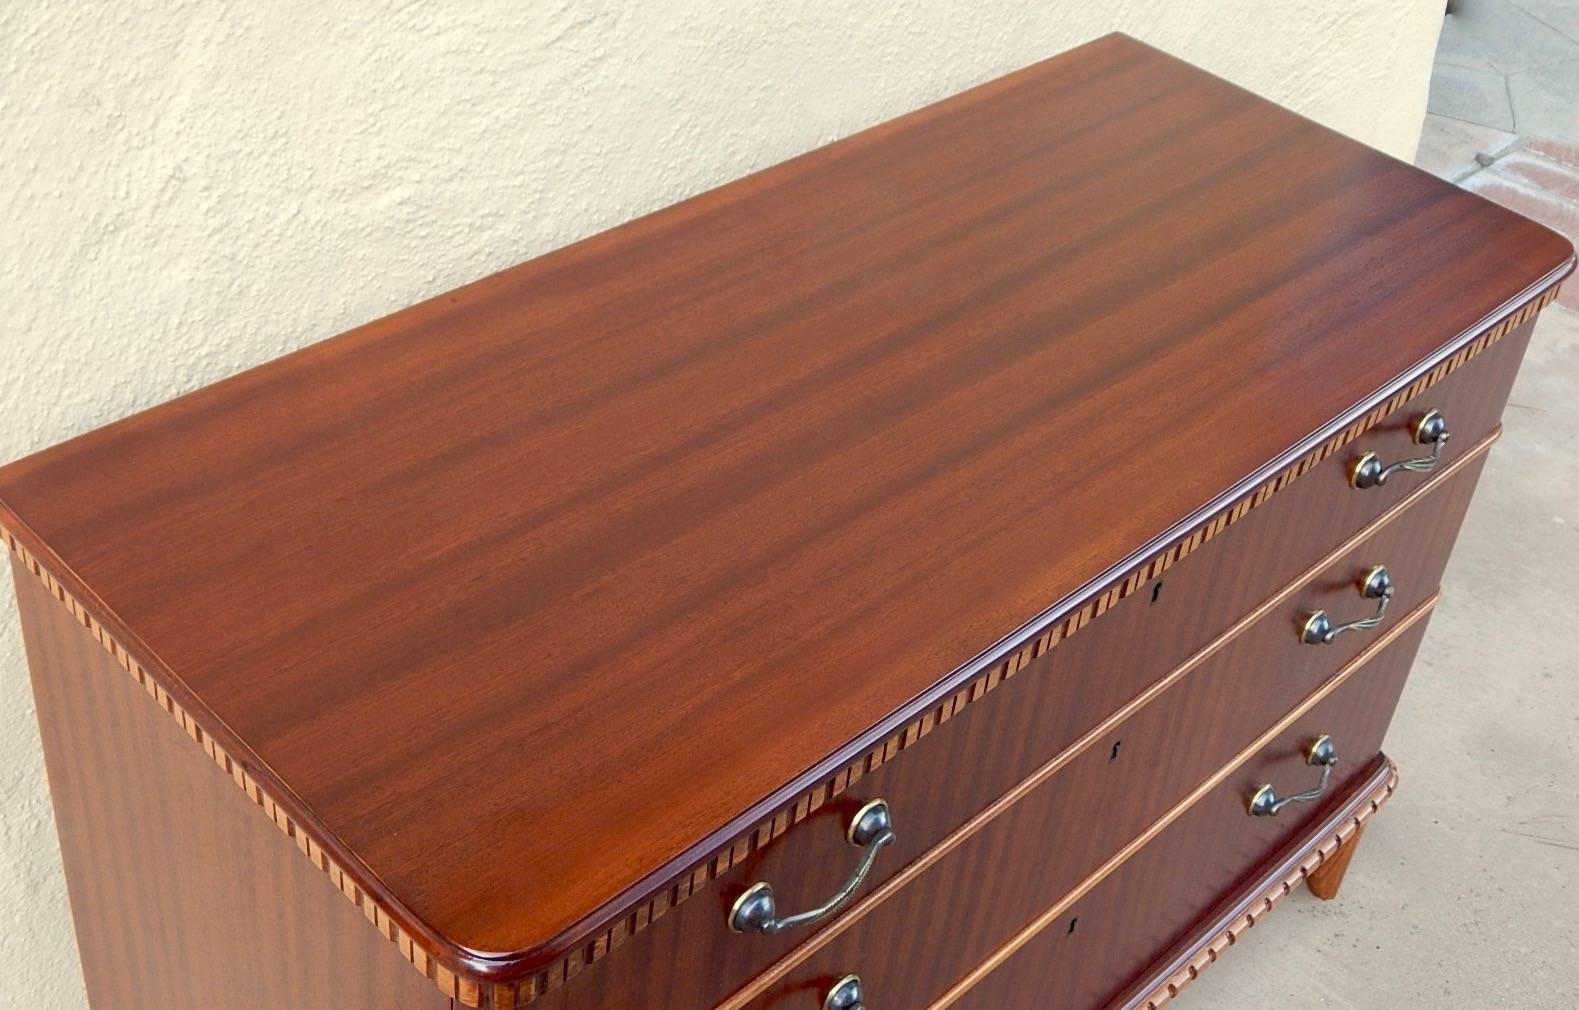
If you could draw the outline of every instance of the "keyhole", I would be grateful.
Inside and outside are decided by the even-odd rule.
[[[1078,921],[1078,917],[1071,918],[1066,935],[1072,935],[1075,931]]]
[[[1122,741],[1120,740],[1113,745],[1110,755],[1110,763],[1115,762],[1119,757],[1122,745]]]
[[[1163,581],[1159,580],[1154,583],[1150,598],[1150,603],[1154,604],[1157,602],[1163,587]]]

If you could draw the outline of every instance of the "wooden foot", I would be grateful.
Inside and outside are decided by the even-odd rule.
[[[1351,860],[1363,834],[1363,825],[1354,834],[1317,868],[1309,873],[1307,880],[1308,887],[1311,893],[1324,900],[1332,900],[1337,896]]]

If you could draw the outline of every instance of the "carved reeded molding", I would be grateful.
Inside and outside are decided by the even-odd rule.
[[[1042,655],[1210,541],[1279,491],[1352,442],[1397,409],[1451,374],[1547,306],[1559,292],[1555,287],[1507,317],[1313,449],[1228,505],[1166,548],[1098,591],[1084,604],[873,747],[867,753],[727,845],[560,960],[514,983],[495,983],[456,974],[418,943],[269,793],[198,724],[141,663],[137,661],[9,531],[0,527],[0,535],[19,563],[40,580],[77,620],[252,800],[414,966],[460,1005],[495,1010],[512,1010],[561,985],[723,874],[745,857],[762,848],[997,687]]]
[[[1227,949],[1321,867],[1336,857],[1342,848],[1354,841],[1363,826],[1394,794],[1399,778],[1396,766],[1389,764],[1387,775],[1369,795],[1363,798],[1358,808],[1319,840],[1289,872],[1253,897],[1239,914],[1201,945],[1186,963],[1144,997],[1131,1005],[1139,1010],[1158,1010],[1175,998],[1208,967],[1219,959]]]
[[[440,991],[473,1007],[486,1006],[481,1001],[482,987],[446,969],[408,935],[370,895],[363,891],[333,857],[301,827],[249,773],[241,762],[233,758],[186,710],[36,558],[8,530],[0,529],[0,534],[18,564],[37,578],[71,615],[127,671],[157,705],[166,711],[211,759],[318,868],[326,874],[340,892],[362,911],[370,923],[399,949],[410,963],[439,986]]]

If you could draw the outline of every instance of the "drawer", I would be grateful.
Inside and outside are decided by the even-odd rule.
[[[1273,699],[1285,694],[1276,667],[1257,669],[1249,679],[1237,665],[1217,665],[1194,674],[1053,774],[1014,795],[997,817],[941,855],[883,900],[859,908],[806,945],[814,950],[753,998],[734,1001],[748,1010],[818,1010],[830,981],[852,973],[861,976],[871,1006],[916,1008],[966,974],[1100,868],[1298,706],[1298,701],[1281,707]],[[1412,654],[1430,605],[1402,617],[1390,634],[1347,663],[1334,695],[1365,698],[1322,707],[1328,733],[1336,742],[1343,773],[1372,764],[1393,700],[1381,706],[1379,725],[1357,724],[1336,714],[1379,698],[1367,685],[1390,678],[1369,668],[1374,657]],[[1253,824],[1241,796],[1232,828],[1245,830],[1245,840],[1222,839],[1246,871],[1270,854],[1268,838],[1302,821],[1306,809],[1287,808],[1272,826]],[[1280,757],[1276,766],[1258,758],[1249,774],[1301,789],[1309,787],[1312,769],[1291,767]],[[1282,743],[1265,753],[1286,756]],[[1383,645],[1395,641],[1406,646],[1397,652]]]
[[[902,1006],[930,1010],[999,1010],[1032,1005],[1047,1010],[1102,1010],[1152,973],[1148,967],[1189,940],[1199,923],[1252,881],[1271,858],[1291,846],[1375,774],[1381,761],[1380,747],[1425,628],[1424,619],[1410,627],[1363,668],[1242,765],[1229,771],[1212,790],[1081,896],[1051,906],[972,971],[952,981],[948,990]],[[1253,818],[1247,814],[1248,799],[1265,783],[1295,791],[1312,786],[1317,776],[1305,759],[1314,741],[1325,735],[1335,740],[1343,756],[1321,801],[1307,806],[1289,806],[1277,818]],[[899,1007],[868,986],[869,1005]]]
[[[1410,434],[1419,419],[1434,409],[1447,418],[1451,433],[1436,474],[1475,453],[1494,432],[1534,323],[1525,323],[1431,388],[1384,417],[1374,428],[1312,469],[1087,626],[1033,662],[1035,671],[1104,669],[1104,677],[1087,682],[1071,718],[1042,738],[1056,751],[1233,625],[1256,605],[1300,577],[1313,563],[1418,491],[1434,474],[1402,472],[1389,477],[1381,486],[1356,490],[1349,482],[1350,469],[1368,451],[1387,461],[1420,454]]]
[[[621,958],[581,973],[547,996],[547,1007],[614,1008],[640,999],[674,1008],[712,1007],[811,936],[810,927],[776,936],[729,933],[725,926],[731,904],[754,880],[772,881],[787,913],[811,906],[838,889],[859,855],[844,839],[846,822],[865,802],[881,796],[890,803],[898,840],[877,855],[875,887],[907,881],[973,815],[989,818],[1006,793],[1035,791],[980,834],[1001,837],[1043,833],[1059,838],[1054,858],[1037,860],[1035,882],[1020,882],[1006,898],[1019,909],[1008,913],[1002,903],[947,899],[985,940],[956,967],[960,971],[1069,888],[1332,675],[1432,597],[1483,460],[1482,452],[1435,476],[1363,541],[1335,555],[1318,575],[1285,587],[1238,628],[1159,681],[1156,688],[1049,761],[1045,741],[1076,718],[1090,684],[1117,670],[1065,671],[1017,682],[968,706],[945,730],[922,738],[901,760],[880,767],[770,847],[730,870],[715,888],[671,910],[664,919],[628,940]],[[1357,575],[1380,563],[1389,566],[1397,587],[1386,620],[1378,630],[1340,635],[1330,644],[1302,644],[1296,630],[1315,609],[1326,609],[1338,618],[1358,617],[1376,608],[1357,593]],[[792,971],[765,1007],[812,983],[834,963],[862,961],[865,927],[804,968]],[[918,879],[871,913],[877,936],[900,931],[924,888]],[[1127,803],[1109,810],[1102,797],[1119,790]],[[957,924],[937,920],[932,928],[951,932]],[[988,854],[984,865],[1002,865],[1000,854]]]

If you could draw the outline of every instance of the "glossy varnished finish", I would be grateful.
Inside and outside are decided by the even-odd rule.
[[[859,972],[873,995],[894,1006],[918,1008],[992,956],[994,951],[1090,876],[1286,712],[1264,704],[1270,688],[1236,712],[1243,679],[1219,670],[1216,676],[1180,686],[1178,696],[1144,710],[1058,776],[951,853],[934,868],[744,1005],[751,1010],[818,1010],[813,997],[829,973]],[[1248,710],[1275,711],[1252,730]],[[1285,779],[1303,789],[1312,777],[1307,769]],[[1294,820],[1304,812],[1287,810],[1282,819]],[[1363,666],[1350,679],[1368,676]],[[1343,736],[1343,722],[1333,728]]]
[[[513,979],[551,961],[929,704],[927,696],[1005,638],[1054,613],[1328,433],[1564,273],[1571,250],[1552,233],[1117,35],[91,434],[0,471],[0,518],[409,932],[453,967]]]
[[[1177,946],[1168,958],[1158,962],[1119,1000],[1109,1005],[1115,1010],[1159,1010],[1175,999],[1250,929],[1266,920],[1267,914],[1307,882],[1313,884],[1329,869],[1328,862],[1347,859],[1371,818],[1396,794],[1399,778],[1396,766],[1389,760],[1383,760],[1372,776],[1334,810],[1313,823],[1307,831],[1247,878],[1245,884]]]
[[[108,1010],[206,1010],[226,1006],[313,1010],[450,1010],[453,1004],[408,965],[392,945],[380,940],[358,910],[335,893],[286,835],[275,829],[85,630],[31,572],[17,570],[15,581],[86,987],[93,1007]]]
[[[1062,909],[1057,919],[1025,938],[991,972],[915,1006],[935,1010],[999,1010],[1028,1006],[1050,1010],[1099,1010],[1116,1002],[1135,984],[1149,981],[1148,965],[1155,964],[1204,925],[1270,861],[1376,773],[1379,748],[1426,626],[1418,621],[1356,675],[1297,722],[1083,897]],[[1337,739],[1343,757],[1324,803],[1289,808],[1276,818],[1251,818],[1246,809],[1248,798],[1266,781],[1308,786],[1315,777],[1305,758],[1312,741],[1326,733]]]
[[[730,869],[708,896],[691,900],[630,940],[611,958],[542,999],[542,1010],[615,1010],[632,1003],[681,1010],[708,1010],[811,936],[809,929],[778,937],[732,935],[723,927],[728,903],[755,879],[775,881],[785,901],[832,892],[853,860],[841,829],[864,799],[881,795],[892,805],[899,837],[883,857],[884,877],[910,877],[911,865],[1031,776],[1050,774],[1002,825],[985,829],[948,862],[973,868],[955,875],[974,882],[970,893],[909,881],[856,929],[776,983],[762,1005],[800,1006],[826,973],[845,963],[869,970],[870,952],[889,945],[902,952],[931,951],[922,965],[908,964],[900,1006],[931,996],[931,987],[969,969],[1020,924],[1063,893],[1372,643],[1357,633],[1318,649],[1300,644],[1294,630],[1309,611],[1324,606],[1342,614],[1362,606],[1353,577],[1379,560],[1389,565],[1400,587],[1384,633],[1434,594],[1489,446],[1460,445],[1460,460],[1400,501],[1357,544],[1334,550],[1319,573],[1267,594],[1271,599],[1174,670],[1144,664],[1145,652],[1087,656],[1079,667],[1060,666],[1057,648],[895,760],[862,778],[847,794],[770,847]],[[1157,641],[1173,628],[1168,614],[1186,615],[1201,602],[1185,582],[1173,598],[1127,603],[1155,617],[1155,627],[1136,626],[1135,642]],[[1046,840],[1047,850],[1028,860],[1007,840],[1028,834]],[[1216,585],[1226,593],[1234,580],[1220,578]]]

